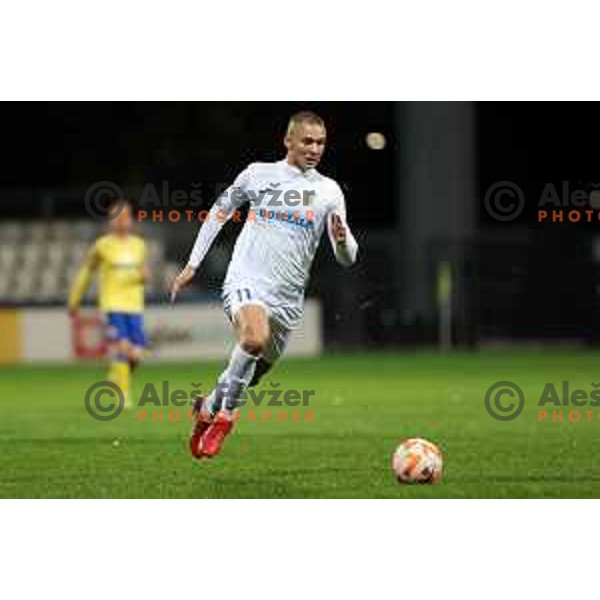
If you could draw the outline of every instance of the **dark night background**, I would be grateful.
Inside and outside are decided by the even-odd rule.
[[[321,168],[363,197],[373,188],[384,193],[378,199],[379,211],[369,211],[361,201],[353,204],[353,219],[361,224],[385,227],[393,218],[393,151],[402,132],[395,131],[393,103],[374,102],[252,103],[177,102],[151,103],[106,102],[4,103],[3,137],[6,151],[0,182],[3,188],[77,188],[102,179],[119,182],[141,175],[146,178],[177,177],[189,183],[189,175],[211,181],[227,181],[250,161],[279,159],[283,154],[281,139],[290,113],[305,108],[317,111],[327,122],[330,143]],[[595,103],[484,102],[476,104],[477,160],[480,189],[498,180],[518,181],[523,189],[536,189],[549,181],[573,180],[592,181],[599,176],[597,143],[600,126]],[[371,131],[380,131],[386,135],[389,144],[383,153],[371,152],[364,143],[364,135]],[[482,213],[481,223],[493,224],[493,219]]]
[[[4,164],[0,177],[0,220],[85,218],[82,196],[93,181],[112,180],[124,188],[168,181],[171,188],[189,189],[190,182],[228,182],[250,162],[283,158],[282,138],[290,113],[308,108],[319,113],[327,123],[329,142],[320,170],[338,180],[346,192],[349,217],[361,244],[361,260],[349,276],[339,273],[322,245],[310,291],[324,299],[328,343],[349,345],[414,343],[434,340],[437,322],[434,263],[449,258],[458,272],[455,288],[455,341],[469,345],[485,339],[576,338],[594,342],[597,274],[594,249],[599,223],[536,223],[537,199],[546,183],[568,181],[584,190],[599,179],[596,144],[600,130],[596,103],[473,103],[469,109],[471,128],[463,132],[470,142],[465,145],[459,125],[452,129],[452,105],[444,122],[450,132],[448,157],[457,160],[467,151],[473,195],[456,205],[455,219],[472,222],[464,234],[424,240],[431,263],[422,262],[423,280],[412,280],[405,263],[421,263],[421,255],[403,246],[412,208],[421,201],[405,191],[411,176],[436,182],[435,203],[449,211],[440,169],[412,174],[412,152],[437,153],[436,127],[427,128],[429,110],[434,124],[439,117],[435,103],[347,102],[5,103],[3,124]],[[525,211],[514,222],[498,222],[486,212],[483,201],[487,188],[497,181],[515,181],[526,197]],[[169,245],[171,258],[184,261],[194,236],[187,230]],[[364,141],[367,132],[381,132],[388,142],[383,150],[371,150]],[[423,288],[430,304],[415,300],[405,300],[406,290]],[[413,127],[412,110],[419,110],[425,124]],[[341,300],[337,293],[343,281],[348,290]],[[358,324],[353,316],[357,306],[361,308]],[[177,225],[169,224],[171,237]],[[444,226],[442,210],[438,225]]]

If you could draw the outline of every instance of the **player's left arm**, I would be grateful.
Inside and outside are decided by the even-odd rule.
[[[344,266],[348,267],[355,263],[358,251],[358,245],[349,227],[347,222],[345,202],[343,195],[340,195],[332,208],[329,212],[327,220],[328,234],[333,251],[337,261]]]
[[[143,284],[147,284],[150,282],[151,278],[151,271],[149,263],[146,259],[142,266],[141,279]]]
[[[144,285],[148,284],[151,280],[151,270],[148,258],[148,251],[146,241],[142,238],[141,255],[141,265],[139,275],[140,279],[140,283]]]

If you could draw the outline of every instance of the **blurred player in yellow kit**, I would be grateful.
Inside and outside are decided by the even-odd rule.
[[[149,269],[146,259],[146,243],[141,237],[132,233],[134,218],[131,205],[125,201],[117,201],[111,207],[108,214],[109,233],[98,238],[88,253],[76,277],[70,292],[68,304],[71,316],[76,317],[82,299],[96,270],[99,276],[98,297],[98,307],[105,317],[109,340],[110,365],[108,378],[123,390],[126,407],[129,403],[130,375],[140,362],[146,342],[143,324],[144,294],[144,287],[149,278]]]

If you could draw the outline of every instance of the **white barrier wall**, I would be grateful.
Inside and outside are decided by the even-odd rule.
[[[185,304],[173,307],[149,307],[145,313],[145,326],[149,341],[149,360],[161,360],[170,361],[204,359],[220,359],[226,357],[233,343],[232,329],[219,303],[194,305]],[[18,321],[17,342],[18,352],[13,352],[13,362],[60,361],[76,361],[73,349],[71,323],[64,308],[44,309],[31,309],[18,310]],[[292,334],[286,356],[312,356],[320,354],[322,347],[321,307],[317,300],[307,300],[305,307],[305,314],[302,326]]]

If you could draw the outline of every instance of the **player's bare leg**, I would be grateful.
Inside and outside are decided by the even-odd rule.
[[[143,348],[139,346],[130,345],[128,355],[128,360],[130,369],[130,373],[133,374],[135,370],[140,366],[141,360],[143,356]]]
[[[241,307],[235,315],[234,323],[238,344],[234,349],[228,366],[219,379],[211,404],[207,404],[207,408],[213,412],[218,409],[211,424],[202,437],[200,443],[202,453],[205,457],[210,458],[219,452],[225,439],[232,429],[236,404],[244,390],[252,380],[256,371],[257,361],[265,349],[270,333],[269,321],[267,312],[263,306],[255,304],[249,304]]]

